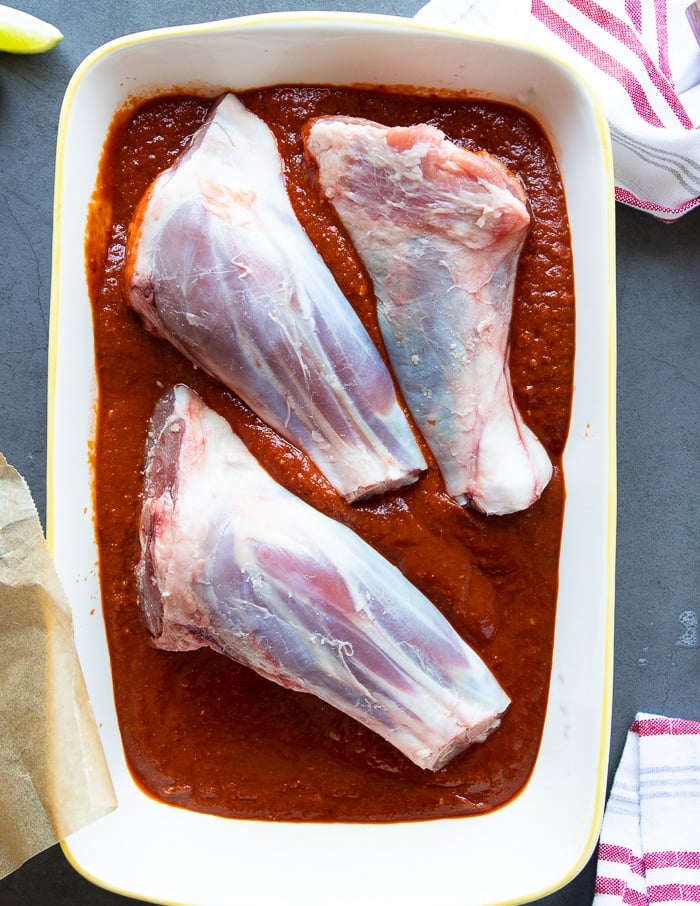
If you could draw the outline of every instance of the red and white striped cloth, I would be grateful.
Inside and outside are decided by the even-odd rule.
[[[649,213],[662,220],[673,221],[700,204],[700,49],[691,29],[685,11],[691,0],[484,0],[431,0],[416,15],[416,21],[462,29],[471,33],[521,40],[554,53],[576,67],[599,96],[610,126],[614,163],[616,200]]]
[[[594,906],[640,906],[700,903],[700,722],[639,713],[630,728],[606,807],[599,842]]]

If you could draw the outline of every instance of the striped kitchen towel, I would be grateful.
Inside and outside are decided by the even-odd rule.
[[[651,904],[700,903],[700,722],[639,713],[630,727],[605,811],[599,842],[594,906],[647,906]]]
[[[673,221],[700,204],[700,50],[685,12],[690,0],[478,0],[432,0],[417,13],[416,20],[427,24],[444,25],[478,34],[525,41],[557,55],[576,67],[598,95],[610,124],[617,201],[648,212],[665,221]]]

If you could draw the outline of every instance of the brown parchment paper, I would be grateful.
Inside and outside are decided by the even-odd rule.
[[[116,808],[116,800],[74,646],[71,613],[55,570],[32,497],[24,480],[0,453],[0,877],[4,877],[31,857]]]

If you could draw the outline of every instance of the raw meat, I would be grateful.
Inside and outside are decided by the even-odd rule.
[[[275,482],[220,417],[190,389],[179,384],[160,397],[149,428],[141,534],[142,555],[138,568],[139,595],[149,631],[160,649],[183,651],[208,646],[287,688],[316,695],[382,736],[422,768],[437,770],[470,744],[482,740],[497,726],[510,701],[484,662],[458,635],[437,609],[391,564],[346,527],[318,512]]]
[[[143,199],[132,223],[128,244],[127,286],[130,303],[153,332],[168,340],[186,356],[241,397],[270,426],[309,456],[340,494],[350,502],[413,482],[427,465],[397,398],[393,379],[364,328],[295,217],[283,181],[281,161],[272,132],[233,95],[223,96],[178,161],[155,180]]]
[[[382,332],[393,369],[410,411],[435,456],[449,495],[488,514],[504,514],[524,509],[537,500],[551,478],[552,468],[548,455],[532,431],[525,425],[514,401],[508,367],[509,334],[517,263],[530,221],[524,191],[518,180],[493,155],[462,150],[430,125],[390,128],[367,120],[344,117],[324,117],[311,122],[305,133],[306,150],[318,172],[319,184],[341,218],[374,283]]]

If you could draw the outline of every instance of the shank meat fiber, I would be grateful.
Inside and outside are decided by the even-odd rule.
[[[209,409],[193,390],[179,384],[164,393],[152,416],[147,443],[144,498],[141,523],[141,558],[137,572],[140,603],[156,647],[180,652],[208,646],[288,689],[314,694],[380,735],[422,768],[437,770],[472,743],[483,740],[497,725],[510,700],[481,658],[463,641],[433,604],[392,565],[348,528],[320,513],[274,481],[221,417]]]
[[[529,225],[525,193],[519,181],[494,156],[460,149],[433,126],[389,127],[354,117],[331,116],[314,119],[305,130],[305,147],[322,190],[337,211],[374,283],[380,324],[392,367],[411,413],[436,458],[450,496],[488,514],[503,514],[525,509],[537,500],[551,478],[552,466],[545,449],[524,422],[514,400],[508,367],[509,335],[517,264]]]
[[[257,415],[291,443],[304,451],[341,495],[350,502],[413,482],[426,468],[425,460],[397,399],[392,378],[365,329],[296,218],[285,187],[281,160],[273,134],[262,120],[248,111],[234,95],[227,94],[219,101],[178,160],[155,180],[142,200],[132,222],[127,249],[126,277],[129,302],[153,333],[170,341],[179,351],[242,398]]]

